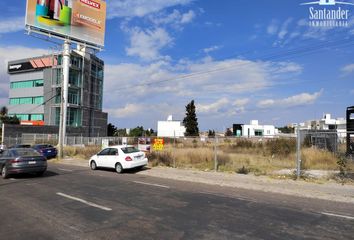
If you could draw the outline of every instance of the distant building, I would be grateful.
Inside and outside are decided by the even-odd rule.
[[[346,127],[347,123],[345,118],[340,118],[332,119],[330,114],[326,113],[328,114],[324,114],[323,118],[319,120],[311,120],[300,124],[300,129],[303,130],[321,130],[325,131],[332,130],[337,131],[339,139],[340,138],[344,138],[346,135]]]
[[[233,127],[233,133],[235,136],[242,137],[272,137],[278,134],[278,129],[274,128],[276,127],[272,125],[259,125],[259,124],[258,120],[251,120],[249,125],[241,124],[234,124]]]
[[[171,114],[167,119],[167,121],[158,121],[157,132],[158,137],[184,137],[185,131],[186,133],[186,129],[183,125],[181,121],[179,121],[173,120],[173,118]]]

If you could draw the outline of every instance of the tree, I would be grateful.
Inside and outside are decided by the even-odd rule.
[[[17,116],[12,117],[6,116],[1,116],[0,119],[2,123],[7,124],[16,124],[14,125],[18,124],[16,125],[20,124],[20,119],[17,118]]]
[[[186,107],[186,116],[183,121],[184,126],[186,127],[186,131],[185,136],[199,136],[198,119],[196,115],[196,108],[194,102],[194,100],[192,100]]]
[[[209,130],[208,133],[208,137],[210,138],[214,138],[215,136],[215,131],[213,130]]]
[[[0,116],[7,116],[8,110],[6,106],[4,106],[0,108]]]
[[[281,133],[294,133],[295,132],[295,128],[286,126],[283,127],[279,128],[278,128]]]
[[[129,136],[132,137],[140,137],[144,136],[144,134],[145,132],[143,127],[141,126],[139,126],[135,128],[130,130],[130,132]]]
[[[233,132],[229,129],[231,128],[227,128],[226,133],[225,131],[225,136],[228,137],[233,136]]]
[[[117,129],[113,124],[109,123],[107,126],[107,136],[114,136],[116,133]]]
[[[4,106],[0,108],[0,121],[5,124],[20,124],[20,120],[16,115],[12,117],[8,116],[8,111],[7,107]]]

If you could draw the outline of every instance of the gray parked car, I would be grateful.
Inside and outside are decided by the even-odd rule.
[[[1,151],[0,152],[0,168],[2,176],[4,179],[13,174],[28,173],[34,173],[39,176],[43,174],[47,169],[47,159],[35,150],[31,148],[15,148]]]

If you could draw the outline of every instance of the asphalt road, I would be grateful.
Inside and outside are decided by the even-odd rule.
[[[43,177],[21,176],[14,179],[0,180],[0,239],[46,239],[195,239],[354,239],[354,205],[312,199],[299,198],[277,194],[252,191],[199,184],[194,184],[144,176],[131,172],[119,175],[112,171],[92,171],[86,168],[54,164],[50,164],[47,172]]]

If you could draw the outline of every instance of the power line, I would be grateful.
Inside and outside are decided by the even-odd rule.
[[[354,44],[353,39],[343,39],[339,41],[327,41],[328,44],[321,44],[310,46],[303,48],[299,48],[278,53],[267,56],[259,57],[264,62],[282,59],[286,57],[289,59],[297,56],[301,56],[314,53],[329,47],[338,47],[342,45],[344,46],[349,45],[347,46]],[[248,60],[243,60],[248,62],[241,62],[243,63],[237,62],[236,64],[232,64],[228,66],[214,69],[206,71],[201,71],[193,73],[183,75],[178,77],[161,80],[144,83],[133,85],[135,86],[128,86],[117,89],[116,91],[125,90],[125,89],[134,88],[141,86],[149,86],[177,80],[182,80],[204,75],[223,71],[232,69],[236,67],[242,67],[253,64],[255,63]],[[238,59],[241,61],[243,59]]]

